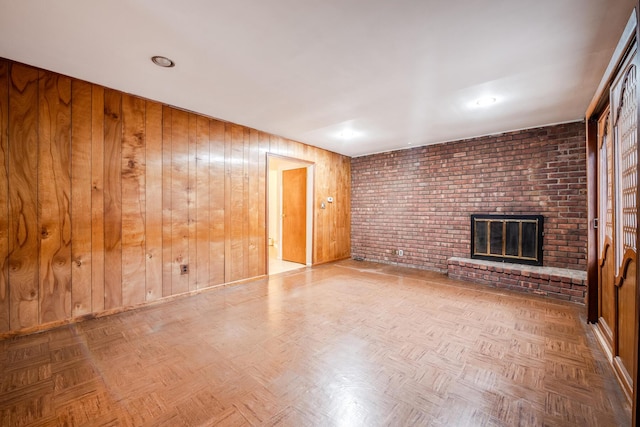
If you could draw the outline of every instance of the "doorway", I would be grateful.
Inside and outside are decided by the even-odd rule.
[[[298,159],[268,155],[268,201],[267,205],[268,213],[268,274],[270,275],[301,268],[312,265],[313,205],[313,164]]]

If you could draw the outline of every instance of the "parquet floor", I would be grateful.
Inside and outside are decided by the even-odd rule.
[[[584,307],[455,282],[439,274],[352,261],[346,261],[296,271],[237,286],[221,288],[168,303],[85,322],[34,335],[0,341],[0,425],[121,425],[142,426],[218,425],[365,426],[389,425],[478,426],[621,426],[630,424],[630,413],[611,370],[583,317]]]

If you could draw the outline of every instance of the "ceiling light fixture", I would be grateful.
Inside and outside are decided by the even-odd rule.
[[[339,137],[345,139],[351,139],[355,137],[357,133],[352,130],[344,130],[340,132]]]
[[[153,63],[161,67],[168,68],[174,67],[175,65],[174,61],[166,57],[162,56],[153,56],[151,59]]]
[[[480,107],[483,107],[491,105],[497,102],[497,99],[494,97],[484,97],[486,98],[481,98],[476,101],[476,105]]]

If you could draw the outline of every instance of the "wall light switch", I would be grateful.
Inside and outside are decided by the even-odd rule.
[[[327,202],[332,203],[333,203],[334,200],[333,197],[328,197],[327,200]]]

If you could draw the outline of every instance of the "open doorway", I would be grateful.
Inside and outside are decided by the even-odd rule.
[[[312,265],[313,207],[313,164],[298,159],[269,155],[268,160],[268,259],[269,263],[268,274],[275,274]]]

